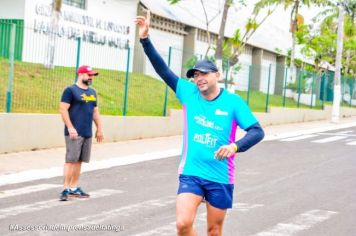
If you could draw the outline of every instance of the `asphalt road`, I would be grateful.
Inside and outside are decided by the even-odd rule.
[[[233,209],[229,210],[224,227],[224,235],[239,236],[251,235],[266,236],[308,235],[315,236],[356,236],[356,127],[343,130],[337,130],[292,138],[263,142],[247,152],[239,155],[237,159],[237,176],[235,186]],[[54,178],[4,186],[0,186],[0,235],[98,235],[98,229],[102,235],[175,235],[175,201],[177,186],[177,177],[178,157],[164,159],[139,163],[83,173],[81,179],[82,187],[92,195],[90,199],[74,199],[67,202],[57,201],[61,190],[62,178]],[[199,235],[206,235],[205,205],[201,204],[195,223]]]

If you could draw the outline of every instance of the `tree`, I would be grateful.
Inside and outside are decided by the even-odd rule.
[[[221,21],[219,31],[217,42],[215,55],[217,67],[220,69],[218,70],[222,70],[223,66],[222,67],[223,51],[223,47],[225,32],[225,28],[228,12],[229,9],[233,3],[233,0],[225,0],[224,5],[224,7]]]
[[[229,74],[231,69],[239,62],[239,57],[243,52],[247,43],[252,36],[256,31],[265,21],[275,10],[276,6],[272,9],[269,9],[259,22],[257,22],[257,18],[258,18],[261,11],[255,8],[251,16],[247,21],[245,26],[244,33],[241,37],[241,29],[236,29],[234,33],[233,37],[230,38],[224,43],[223,50],[225,53],[225,57],[228,63],[227,68],[227,74]]]
[[[291,7],[290,22],[290,29],[292,38],[291,57],[290,63],[290,67],[291,73],[290,71],[291,80],[294,81],[296,80],[295,57],[296,34],[296,32],[298,32],[300,26],[303,20],[302,16],[299,13],[299,8],[304,5],[308,7],[312,4],[319,6],[323,4],[326,4],[326,0],[260,0],[256,5],[256,9],[261,9],[267,6],[279,5],[283,5],[285,9]]]
[[[314,19],[314,21],[323,17],[319,32],[314,36],[308,36],[312,39],[307,41],[310,42],[304,47],[307,52],[312,48],[314,52],[322,60],[335,65],[334,90],[334,96],[332,112],[332,121],[338,123],[341,98],[341,74],[342,70],[346,74],[354,74],[355,64],[355,59],[353,56],[356,50],[356,42],[355,37],[356,33],[355,24],[356,4],[356,0],[344,0],[335,5],[331,0],[328,3],[329,8],[318,14]],[[345,42],[345,51],[344,49],[344,41]],[[323,42],[319,40],[323,38]],[[337,36],[335,33],[337,30]]]
[[[219,16],[221,12],[219,8],[219,10],[216,15],[215,15],[209,19],[208,16],[205,5],[204,0],[200,0],[201,5],[204,13],[205,20],[205,24],[206,28],[205,28],[207,36],[208,46],[208,47],[205,53],[205,57],[207,57],[209,52],[213,47],[212,48],[211,35],[209,28],[210,23],[217,17]],[[166,0],[172,5],[180,2],[180,0]],[[231,1],[233,0],[229,0]]]
[[[50,68],[53,69],[54,67],[54,61],[56,42],[56,34],[58,31],[58,25],[60,17],[62,4],[62,0],[53,0],[52,5],[52,6],[51,28],[48,35],[48,43],[46,55],[45,62],[44,64],[46,68]]]
[[[356,14],[356,0],[349,0],[343,2],[344,12],[345,10],[344,31],[344,42],[345,54],[343,54],[343,72],[346,74],[352,75],[352,71],[354,71],[352,67],[353,62],[352,58],[355,51],[355,43],[356,30],[355,26]],[[339,9],[337,5],[331,1],[329,1],[328,4],[329,7],[313,18],[314,23],[322,20],[322,24],[327,25],[327,28],[334,29],[330,31],[332,32],[337,30],[337,21]],[[334,64],[334,61],[329,63]]]
[[[244,35],[241,37],[240,29],[236,29],[233,37],[229,39],[225,40],[225,29],[226,23],[228,16],[228,11],[230,7],[234,4],[234,0],[224,0],[224,7],[221,21],[219,31],[215,54],[216,63],[219,69],[219,70],[223,71],[223,65],[222,61],[226,60],[228,63],[226,70],[227,75],[229,75],[231,68],[235,66],[239,62],[239,57],[243,51],[245,47],[247,42],[257,29],[267,18],[276,8],[276,7],[272,10],[268,11],[265,17],[257,24],[257,18],[259,13],[259,9],[255,9],[253,13],[251,18],[249,18],[246,24],[245,29]],[[180,2],[180,0],[166,0],[173,4]],[[242,5],[246,5],[244,0],[239,0],[238,3]],[[206,11],[204,7],[203,0],[201,1],[205,15],[206,15]],[[207,28],[208,40],[209,38],[208,26]],[[211,47],[209,42],[208,51]],[[207,17],[206,18],[206,22],[208,22]]]

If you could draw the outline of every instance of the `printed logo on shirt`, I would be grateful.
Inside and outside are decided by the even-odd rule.
[[[205,134],[194,134],[194,136],[193,140],[198,143],[203,144],[209,147],[214,148],[215,148],[216,144],[216,143],[218,139],[217,137],[210,134],[211,133],[207,133]]]
[[[194,116],[194,120],[195,120],[197,124],[202,125],[200,126],[211,128],[217,130],[222,130],[222,127],[221,127],[217,125],[212,121],[207,120],[205,116],[201,115],[196,115],[198,116]]]
[[[81,95],[83,101],[86,101],[87,103],[92,101],[96,101],[96,97],[93,95],[91,95],[89,96],[84,93]]]
[[[214,128],[214,122],[212,121],[207,120],[205,116],[201,115],[197,116],[194,116],[194,119],[196,122],[198,124],[205,127]]]
[[[216,109],[215,114],[215,115],[219,115],[228,116],[228,112],[220,110],[221,109]]]

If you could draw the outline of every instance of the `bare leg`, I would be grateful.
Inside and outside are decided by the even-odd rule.
[[[207,232],[208,230],[207,235],[210,236],[220,236],[222,235],[222,231],[224,220],[226,213],[226,209],[222,209],[216,208],[211,205],[207,202],[207,228],[208,226]]]
[[[73,175],[73,171],[74,163],[65,163],[64,166],[64,188],[70,188],[70,186],[72,179]]]
[[[201,202],[203,197],[201,196],[190,193],[182,193],[177,196],[176,209],[176,222],[177,234],[180,236],[193,236],[197,235],[196,231],[193,229],[193,225],[194,219],[196,215],[197,209]]]
[[[70,183],[70,187],[73,188],[78,186],[79,179],[81,171],[81,166],[82,162],[80,160],[79,162],[73,163],[73,171],[72,178]]]

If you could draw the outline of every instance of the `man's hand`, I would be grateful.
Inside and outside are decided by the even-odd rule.
[[[78,135],[78,134],[75,128],[73,126],[72,128],[68,128],[68,132],[70,137],[70,139],[77,139]]]
[[[97,130],[96,133],[95,137],[96,137],[97,142],[99,142],[99,143],[103,141],[104,139],[103,132],[101,130]]]
[[[219,160],[224,160],[234,155],[237,150],[237,148],[236,144],[232,143],[231,144],[222,146],[214,153],[214,158],[217,158]]]
[[[142,39],[147,38],[148,36],[149,27],[150,23],[150,12],[148,9],[147,14],[147,16],[146,17],[142,16],[137,16],[135,22],[139,29],[139,37]]]

